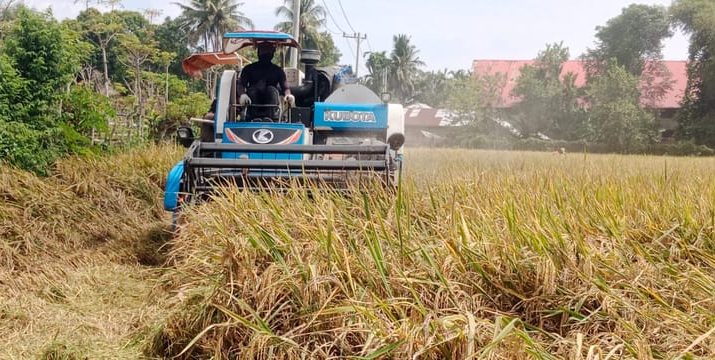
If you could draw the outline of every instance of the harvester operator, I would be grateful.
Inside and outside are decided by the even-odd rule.
[[[253,103],[263,105],[280,105],[280,96],[283,95],[285,103],[290,107],[295,107],[295,98],[291,93],[290,88],[287,83],[286,75],[282,68],[272,63],[272,60],[275,54],[275,44],[263,42],[256,45],[259,60],[244,67],[240,74],[239,83],[244,90],[244,93],[240,95],[239,104],[244,107]],[[205,142],[213,141],[213,124],[202,124],[201,139]],[[213,120],[216,109],[217,99],[212,102],[209,112],[205,114],[204,119]]]
[[[248,65],[241,71],[239,82],[245,91],[240,97],[239,103],[243,106],[253,103],[267,105],[278,105],[280,100],[280,95],[284,96],[285,102],[292,108],[295,104],[295,97],[292,95],[286,79],[286,75],[282,68],[272,63],[275,52],[275,44],[264,42],[257,45],[257,49],[258,61]]]

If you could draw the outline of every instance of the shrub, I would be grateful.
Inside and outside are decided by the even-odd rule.
[[[63,103],[63,118],[67,124],[77,131],[88,135],[92,129],[102,131],[107,129],[107,119],[116,116],[116,112],[112,106],[111,102],[107,97],[97,93],[87,86],[74,86],[66,97]]]
[[[58,137],[61,141],[61,132],[57,130],[35,130],[23,123],[15,122],[9,122],[0,120],[0,159],[10,164],[36,173],[42,175],[48,175],[50,165],[60,156],[61,146],[58,146]]]

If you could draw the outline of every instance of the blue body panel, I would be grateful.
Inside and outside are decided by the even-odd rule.
[[[302,124],[274,123],[240,122],[226,123],[222,141],[224,143],[241,143],[234,140],[230,139],[230,129],[239,129],[265,129],[270,130],[275,129],[300,131],[299,138],[281,145],[301,144],[305,144],[306,127]],[[228,159],[235,159],[239,158],[243,155],[248,155],[248,159],[269,160],[302,160],[302,154],[246,153],[222,153],[222,157]]]
[[[317,128],[324,128],[328,127],[337,130],[377,130],[386,129],[388,124],[388,110],[386,104],[343,104],[323,103],[319,102],[315,104],[314,126]]]
[[[164,209],[167,211],[174,211],[178,206],[178,197],[180,189],[180,184],[184,171],[184,162],[182,161],[176,164],[169,173],[166,184],[165,188],[164,197]]]

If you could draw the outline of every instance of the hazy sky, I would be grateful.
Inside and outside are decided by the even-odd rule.
[[[571,57],[578,57],[586,48],[593,45],[595,28],[620,13],[621,9],[634,1],[622,0],[453,0],[429,1],[398,0],[314,0],[319,4],[327,7],[334,18],[328,17],[328,30],[332,31],[336,43],[343,55],[341,63],[355,64],[355,41],[344,39],[341,33],[353,31],[343,15],[340,6],[341,1],[348,19],[354,30],[368,35],[368,41],[363,43],[361,52],[387,50],[391,48],[393,34],[403,33],[411,35],[414,43],[420,51],[420,56],[429,69],[468,69],[474,59],[532,59],[547,43],[562,41],[571,49]],[[257,29],[271,29],[278,21],[274,14],[275,8],[282,4],[284,0],[244,0],[242,11],[254,21]],[[74,17],[84,7],[73,0],[24,0],[28,4],[39,9],[53,8],[53,12],[58,18]],[[180,11],[173,1],[147,0],[124,0],[125,9],[139,10],[149,8],[163,10],[162,18],[166,16],[176,17]],[[667,42],[664,51],[665,59],[687,59],[688,40],[680,33]],[[672,0],[645,0],[640,3],[669,5]]]

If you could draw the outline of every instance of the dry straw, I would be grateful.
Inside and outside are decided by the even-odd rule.
[[[81,359],[118,358],[135,359],[140,356],[139,347],[150,326],[162,314],[163,296],[150,296],[159,272],[153,267],[164,262],[160,248],[167,237],[163,231],[169,219],[160,207],[165,173],[181,154],[181,150],[170,147],[149,147],[117,155],[99,158],[74,158],[61,161],[50,178],[40,178],[28,173],[0,165],[0,246],[0,359]]]

